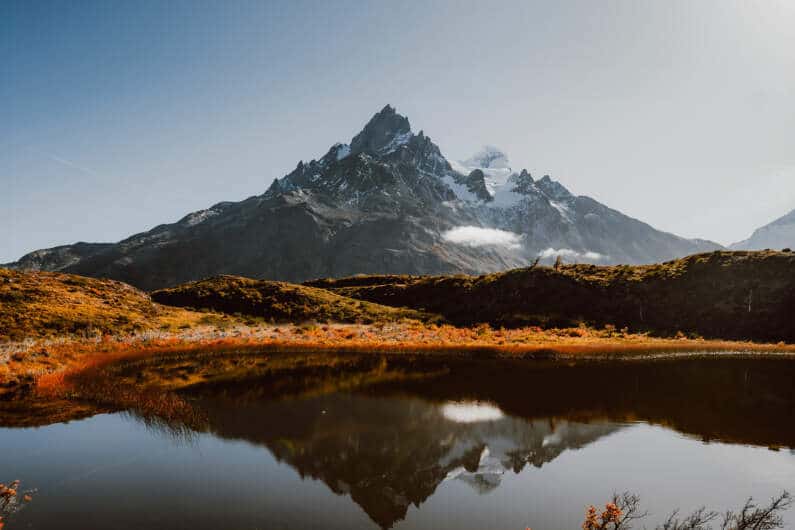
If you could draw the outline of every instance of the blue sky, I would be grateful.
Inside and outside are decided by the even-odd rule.
[[[783,0],[754,3],[723,1],[571,2],[485,1],[373,2],[32,1],[0,2],[0,256],[2,263],[37,248],[79,241],[114,241],[224,200],[237,200],[264,192],[271,180],[291,170],[299,161],[321,156],[335,141],[348,141],[375,112],[389,102],[435,140],[449,158],[464,159],[486,143],[506,150],[514,167],[554,176],[576,193],[588,195],[666,231],[728,243],[745,238],[755,228],[795,208],[795,4]]]

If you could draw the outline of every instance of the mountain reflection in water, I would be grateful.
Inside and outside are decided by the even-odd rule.
[[[498,488],[507,472],[519,473],[528,466],[541,467],[566,451],[581,448],[634,422],[661,424],[697,438],[774,447],[795,447],[795,371],[791,362],[729,359],[623,364],[579,364],[571,366],[547,366],[538,363],[476,362],[437,365],[446,375],[362,386],[356,391],[276,399],[260,397],[267,379],[199,389],[191,395],[196,406],[206,414],[211,432],[219,437],[244,440],[268,448],[275,458],[290,465],[302,475],[323,481],[334,493],[348,495],[382,528],[405,518],[410,505],[421,506],[444,481],[461,481],[483,494]],[[410,370],[409,360],[390,361],[390,370]]]
[[[379,526],[387,527],[404,517],[410,504],[421,505],[446,478],[465,481],[481,492],[496,488],[507,469],[518,473],[528,464],[538,467],[553,459],[566,449],[580,447],[615,430],[614,426],[599,424],[557,423],[545,420],[528,421],[510,417],[461,423],[445,417],[444,407],[417,398],[377,397],[353,394],[334,394],[305,399],[243,403],[232,406],[217,399],[204,403],[214,435],[235,438],[266,446],[277,459],[288,463],[303,476],[321,480],[335,493],[350,495]]]

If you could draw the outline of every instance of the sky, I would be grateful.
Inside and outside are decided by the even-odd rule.
[[[81,241],[115,241],[220,202],[262,194],[273,179],[291,171],[299,161],[320,157],[337,141],[347,142],[387,102],[433,139],[449,159],[463,160],[487,143],[506,151],[515,169],[526,168],[537,177],[548,173],[578,195],[587,195],[665,231],[731,244],[795,207],[795,1],[773,0],[761,2],[707,1],[495,1],[444,0],[391,2],[323,1],[71,1],[4,0],[0,10],[0,262],[11,261],[34,249]]]

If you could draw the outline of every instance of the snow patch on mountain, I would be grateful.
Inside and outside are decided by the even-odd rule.
[[[471,202],[476,202],[480,200],[477,195],[471,192],[465,184],[457,182],[451,175],[445,175],[441,180],[449,187],[450,187],[459,200]]]
[[[386,145],[380,150],[380,155],[385,155],[390,154],[396,151],[401,147],[408,144],[412,137],[413,137],[413,133],[409,130],[409,131],[397,135]]]
[[[473,247],[490,246],[498,246],[513,249],[521,248],[521,244],[522,236],[513,232],[494,228],[486,228],[475,226],[459,226],[442,233],[443,239],[452,243]]]
[[[509,208],[518,204],[524,197],[523,195],[514,191],[511,186],[503,186],[494,190],[494,192],[490,192],[493,198],[493,202],[491,203],[494,207],[503,208]]]
[[[572,211],[569,206],[564,203],[552,200],[550,200],[550,205],[554,207],[561,215],[565,221],[569,223],[573,223]]]
[[[461,163],[460,161],[450,160],[449,163],[452,169],[458,173],[463,174],[461,175],[466,175],[471,172],[471,169]]]
[[[467,175],[477,168],[484,173],[486,189],[492,197],[495,197],[502,187],[506,186],[513,172],[509,164],[509,160],[506,154],[492,146],[485,146],[483,149],[471,157],[463,161],[450,163],[454,170],[462,174]]]

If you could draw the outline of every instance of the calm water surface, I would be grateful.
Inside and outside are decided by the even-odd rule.
[[[329,392],[274,397],[268,390],[273,381],[261,380],[200,389],[185,397],[207,416],[208,426],[200,432],[181,432],[151,426],[127,413],[102,414],[69,423],[22,429],[0,428],[0,469],[3,480],[23,479],[25,486],[39,489],[32,503],[13,518],[8,528],[109,529],[174,528],[299,529],[303,528],[504,529],[577,529],[586,505],[605,502],[614,490],[638,492],[651,515],[646,523],[651,527],[676,506],[687,512],[702,505],[719,510],[737,507],[750,495],[764,500],[784,489],[795,489],[795,366],[786,361],[693,361],[633,365],[552,367],[482,363],[451,367],[439,377],[366,385],[345,391],[330,386]],[[785,515],[789,528],[795,528],[795,509]]]

